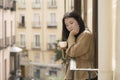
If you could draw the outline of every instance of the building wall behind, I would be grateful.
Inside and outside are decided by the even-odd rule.
[[[5,47],[2,47],[0,50],[0,80],[5,80],[6,79],[7,80],[9,78],[10,68],[10,54],[11,40],[14,35],[15,37],[15,13],[14,12],[10,12],[12,11],[8,9],[9,10],[0,9],[0,17],[1,15],[0,20],[0,39],[3,39],[1,40],[5,39],[3,36],[5,36],[5,31],[4,33],[3,27],[5,27],[5,20],[6,22],[6,40],[7,42],[8,43],[10,44]],[[0,44],[2,45],[4,42],[1,42]],[[11,25],[12,26],[12,30],[11,27]],[[12,25],[11,24],[12,21]],[[12,36],[11,34],[12,32]]]
[[[17,2],[17,6],[16,21],[17,21],[16,24],[16,41],[19,46],[20,38],[20,34],[25,34],[25,44],[26,44],[25,48],[22,49],[27,49],[28,51],[28,61],[32,61],[29,63],[30,62],[26,63],[30,65],[29,67],[34,66],[32,67],[36,67],[35,68],[31,68],[31,72],[30,74],[26,74],[30,72],[30,70],[26,69],[25,73],[27,77],[29,75],[34,76],[33,71],[32,69],[36,70],[39,66],[39,70],[42,67],[50,67],[50,65],[55,65],[56,67],[56,62],[52,63],[51,62],[51,56],[54,56],[55,54],[53,50],[49,50],[48,47],[48,43],[50,43],[50,39],[49,38],[51,34],[54,35],[52,34],[56,35],[56,40],[61,40],[62,30],[62,18],[64,14],[64,0],[56,0],[57,7],[53,8],[50,8],[49,5],[48,1],[50,0],[39,0],[41,1],[40,6],[41,4],[41,7],[36,9],[36,8],[33,7],[34,2],[32,1],[34,0],[25,0],[25,5],[20,4],[20,1]],[[50,17],[49,19],[50,13],[56,13],[56,21],[57,27],[55,28],[48,28],[48,24],[50,21]],[[34,49],[32,44],[34,41],[34,36],[35,34],[39,34],[40,36],[40,49]],[[39,14],[40,16],[40,27],[38,28],[34,28],[33,23],[34,19],[33,18],[35,13]],[[20,15],[24,15],[25,17],[25,27],[21,28],[19,26]],[[41,73],[44,78],[46,76],[45,72],[46,73],[48,69],[44,70],[42,68],[42,71],[45,71]],[[38,62],[36,61],[35,60],[35,55],[38,54],[39,58]],[[19,7],[22,6],[21,8]],[[24,66],[26,66],[25,64]]]

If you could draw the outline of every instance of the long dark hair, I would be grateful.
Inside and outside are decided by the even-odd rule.
[[[68,18],[74,18],[78,23],[80,28],[79,33],[75,36],[77,39],[78,35],[79,35],[85,30],[85,26],[83,21],[79,14],[74,11],[70,12],[67,12],[64,16],[62,22],[63,27],[62,30],[62,40],[65,41],[67,40],[70,32],[67,30],[65,23],[65,19]]]

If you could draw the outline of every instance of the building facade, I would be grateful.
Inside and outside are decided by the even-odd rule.
[[[0,80],[8,80],[10,71],[10,50],[11,46],[15,43],[15,12],[13,6],[14,6],[13,4],[14,2],[10,0],[1,0],[0,3]],[[12,4],[9,4],[10,3]]]
[[[47,78],[54,77],[60,77],[58,76],[61,72],[61,64],[60,62],[56,62],[54,61],[55,57],[55,53],[54,50],[56,46],[55,47],[55,42],[56,44],[57,40],[61,40],[62,28],[62,18],[64,14],[64,5],[61,6],[61,4],[64,4],[64,0],[20,0],[15,4],[17,4],[16,9],[16,42],[19,47],[23,48],[23,52],[21,55],[21,65],[22,75],[27,78],[29,78],[33,77],[39,80],[39,79],[46,80]]]

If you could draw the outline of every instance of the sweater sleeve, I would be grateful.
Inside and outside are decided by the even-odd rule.
[[[66,51],[66,54],[70,56],[71,57],[76,57],[81,56],[85,54],[86,54],[89,49],[90,41],[91,41],[91,37],[92,37],[90,32],[86,31],[82,33],[80,37],[80,39],[79,37],[77,42],[75,42],[75,37],[73,35],[69,35],[68,40],[68,47]]]

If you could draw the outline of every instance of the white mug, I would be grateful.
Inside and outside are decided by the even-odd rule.
[[[65,41],[60,41],[58,44],[59,47],[64,48],[67,46],[67,42]]]

